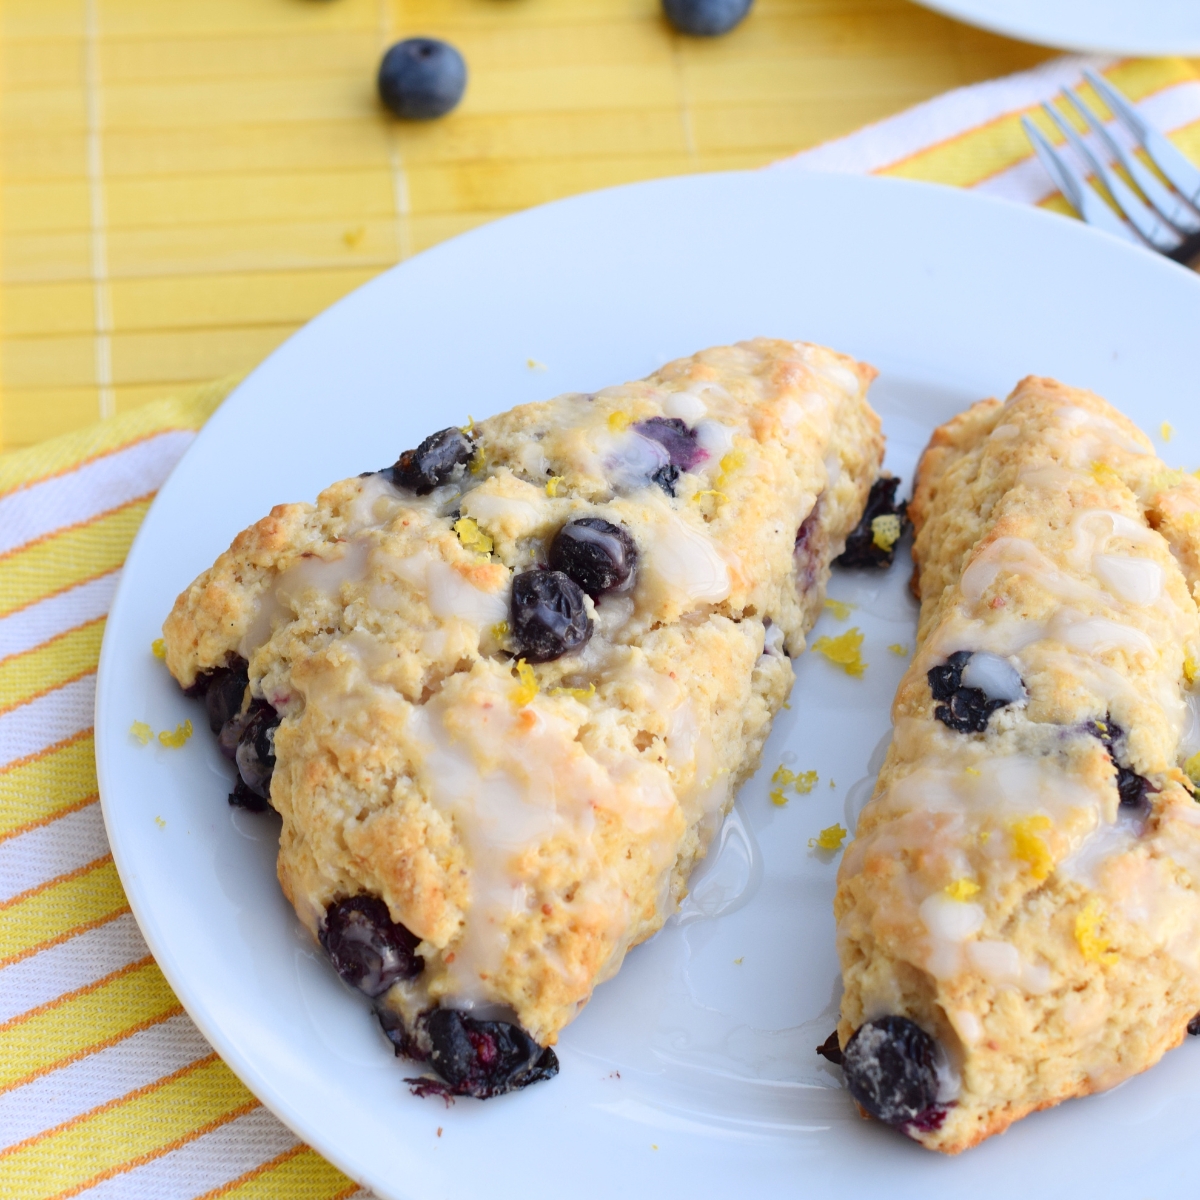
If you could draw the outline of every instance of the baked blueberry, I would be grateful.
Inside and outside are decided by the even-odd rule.
[[[1187,1034],[1194,1036],[1200,1036],[1200,1012],[1190,1019],[1187,1025]]]
[[[654,472],[651,476],[651,481],[655,483],[668,495],[673,497],[676,495],[675,488],[680,472],[678,467],[672,464],[666,464]]]
[[[632,585],[638,554],[634,540],[623,527],[598,517],[584,517],[570,521],[559,530],[551,543],[548,557],[550,567],[567,575],[595,600],[606,592],[627,590]]]
[[[510,610],[510,625],[521,656],[531,663],[551,661],[583,646],[591,636],[594,626],[587,614],[583,589],[563,571],[533,569],[517,575],[513,580]]]
[[[381,61],[377,81],[379,94],[386,107],[399,117],[412,120],[426,120],[443,116],[457,106],[465,90],[467,79],[467,68],[461,53],[449,43],[429,37],[414,37],[399,42],[390,47]]]
[[[235,757],[242,783],[251,792],[269,801],[271,779],[276,762],[274,748],[275,734],[280,718],[271,705],[264,701],[256,700],[251,707],[236,750]]]
[[[1088,722],[1087,732],[1096,737],[1103,743],[1117,772],[1117,784],[1120,806],[1131,809],[1145,808],[1149,803],[1149,795],[1156,790],[1147,779],[1121,763],[1117,745],[1125,739],[1125,730],[1107,716],[1104,721]]]
[[[553,1077],[558,1071],[557,1057],[552,1049],[542,1047],[519,1025],[502,1021],[478,1020],[456,1010],[438,1008],[423,1018],[431,1047],[427,1061],[446,1083],[444,1087],[431,1080],[409,1080],[421,1094],[437,1093],[486,1099]]]
[[[424,959],[415,953],[419,939],[403,925],[392,921],[387,906],[379,897],[361,894],[337,901],[328,906],[320,940],[340,976],[348,983],[374,998],[384,994],[397,981],[415,978],[424,970]]]
[[[985,733],[991,714],[1018,699],[1025,693],[1020,677],[1007,661],[989,653],[960,651],[949,656],[946,663],[930,668],[927,677],[933,698],[941,702],[935,708],[934,716],[948,727],[960,733]],[[969,686],[969,682],[983,683],[987,687]],[[972,669],[977,659],[981,660],[978,671]]]
[[[271,806],[267,798],[251,790],[239,776],[235,782],[234,789],[228,796],[228,803],[234,807],[239,807],[251,812],[266,812]]]
[[[403,452],[391,470],[393,483],[421,495],[425,495],[447,482],[458,472],[464,471],[474,454],[474,445],[461,429],[449,427],[425,438],[416,449]]]
[[[216,734],[234,717],[240,712],[248,682],[248,663],[238,656],[227,668],[221,668],[213,672],[205,693],[205,703],[211,731]]]
[[[892,477],[880,477],[872,484],[862,519],[847,538],[844,552],[834,561],[835,565],[853,568],[878,568],[890,566],[895,557],[895,542],[886,550],[876,542],[873,521],[882,516],[895,516],[899,518],[901,532],[907,523],[905,503],[896,504],[895,495],[900,479]]]
[[[937,1100],[937,1044],[933,1038],[907,1017],[891,1015],[864,1023],[851,1038],[843,1053],[843,1067],[848,1088],[854,1098],[869,1114],[890,1125],[901,1126],[915,1122],[926,1116]]]
[[[636,423],[633,427],[635,431],[658,443],[666,450],[670,457],[670,465],[681,471],[690,471],[692,467],[708,458],[708,453],[698,444],[695,433],[679,418],[656,417]]]
[[[671,25],[681,32],[695,36],[713,37],[727,33],[739,24],[747,14],[754,0],[662,0],[663,11]]]

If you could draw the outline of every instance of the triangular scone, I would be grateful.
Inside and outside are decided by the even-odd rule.
[[[839,873],[835,910],[845,989],[839,1030],[848,1082],[859,1104],[930,1148],[957,1153],[1038,1108],[1106,1088],[1151,1065],[1180,1041],[1200,1005],[1200,809],[1181,764],[1200,747],[1190,693],[1200,656],[1200,480],[1166,468],[1134,425],[1096,395],[1031,377],[1003,404],[985,400],[937,431],[921,463],[910,512],[915,528],[916,587],[922,600],[918,651],[894,702],[894,740]]]
[[[180,598],[165,624],[168,667],[183,687],[206,691],[212,722],[242,770],[234,802],[274,806],[284,818],[278,868],[284,892],[345,977],[371,995],[396,1046],[438,1069],[450,1090],[484,1096],[543,1076],[554,1064],[547,1048],[631,947],[653,934],[674,910],[740,784],[755,768],[769,725],[794,680],[791,664],[820,608],[830,563],[859,519],[883,455],[879,421],[865,400],[873,369],[816,346],[766,339],[708,350],[633,384],[521,406],[465,430],[442,430],[387,470],[333,485],[313,504],[283,505],[247,531]]]

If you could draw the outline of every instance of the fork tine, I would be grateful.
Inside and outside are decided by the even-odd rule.
[[[1083,177],[1061,157],[1028,116],[1022,116],[1021,121],[1039,159],[1062,193],[1087,223],[1140,246],[1144,243],[1128,224],[1115,215],[1108,205]]]
[[[1188,201],[1195,208],[1200,209],[1200,170],[1169,142],[1165,136],[1146,122],[1124,95],[1094,70],[1085,67],[1084,75],[1114,113],[1133,134],[1150,158],[1167,179]]]
[[[1159,252],[1166,254],[1178,247],[1182,238],[1155,214],[1104,161],[1099,158],[1058,111],[1048,104],[1043,104],[1042,108],[1057,126],[1077,153],[1081,155],[1104,184],[1120,211],[1144,239]]]
[[[1184,234],[1200,233],[1200,219],[1187,204],[1165,186],[1141,161],[1131,154],[1114,138],[1106,125],[1084,102],[1075,89],[1063,88],[1063,93],[1129,174],[1153,207],[1167,222]]]

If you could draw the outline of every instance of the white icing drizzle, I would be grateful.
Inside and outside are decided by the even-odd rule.
[[[630,828],[644,832],[664,895],[673,861],[673,841],[665,832],[676,798],[665,770],[621,755],[606,763],[587,754],[575,739],[575,724],[538,697],[522,708],[512,703],[512,682],[495,675],[458,676],[424,706],[413,711],[409,726],[425,752],[418,758],[421,787],[433,804],[451,818],[468,856],[470,873],[469,905],[463,930],[447,960],[451,989],[447,999],[457,1007],[470,1008],[489,1001],[489,981],[503,966],[509,943],[508,923],[523,916],[533,902],[529,849],[553,837],[566,837],[573,846],[581,883],[573,901],[609,913],[618,964],[627,947],[632,918],[616,877],[604,868],[591,842],[597,808],[614,810]]]
[[[655,578],[665,590],[680,594],[690,606],[695,603],[717,603],[729,596],[732,588],[728,565],[711,538],[668,509],[662,522],[654,531],[653,542],[644,564],[644,573]]]

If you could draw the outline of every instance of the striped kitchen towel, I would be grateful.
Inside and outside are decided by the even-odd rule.
[[[227,1197],[319,1200],[365,1194],[282,1127],[211,1052],[158,972],[131,916],[108,851],[97,801],[91,725],[96,664],[106,614],[128,546],[155,492],[231,385],[227,380],[178,399],[158,401],[80,433],[0,458],[0,1194],[12,1200]],[[956,92],[787,161],[787,167],[900,175],[951,183],[1030,203],[1056,202],[1019,129],[1018,114],[1078,78],[1081,60],[1062,59],[1031,72]],[[1200,159],[1200,84],[1182,59],[1100,64],[1151,118]]]

